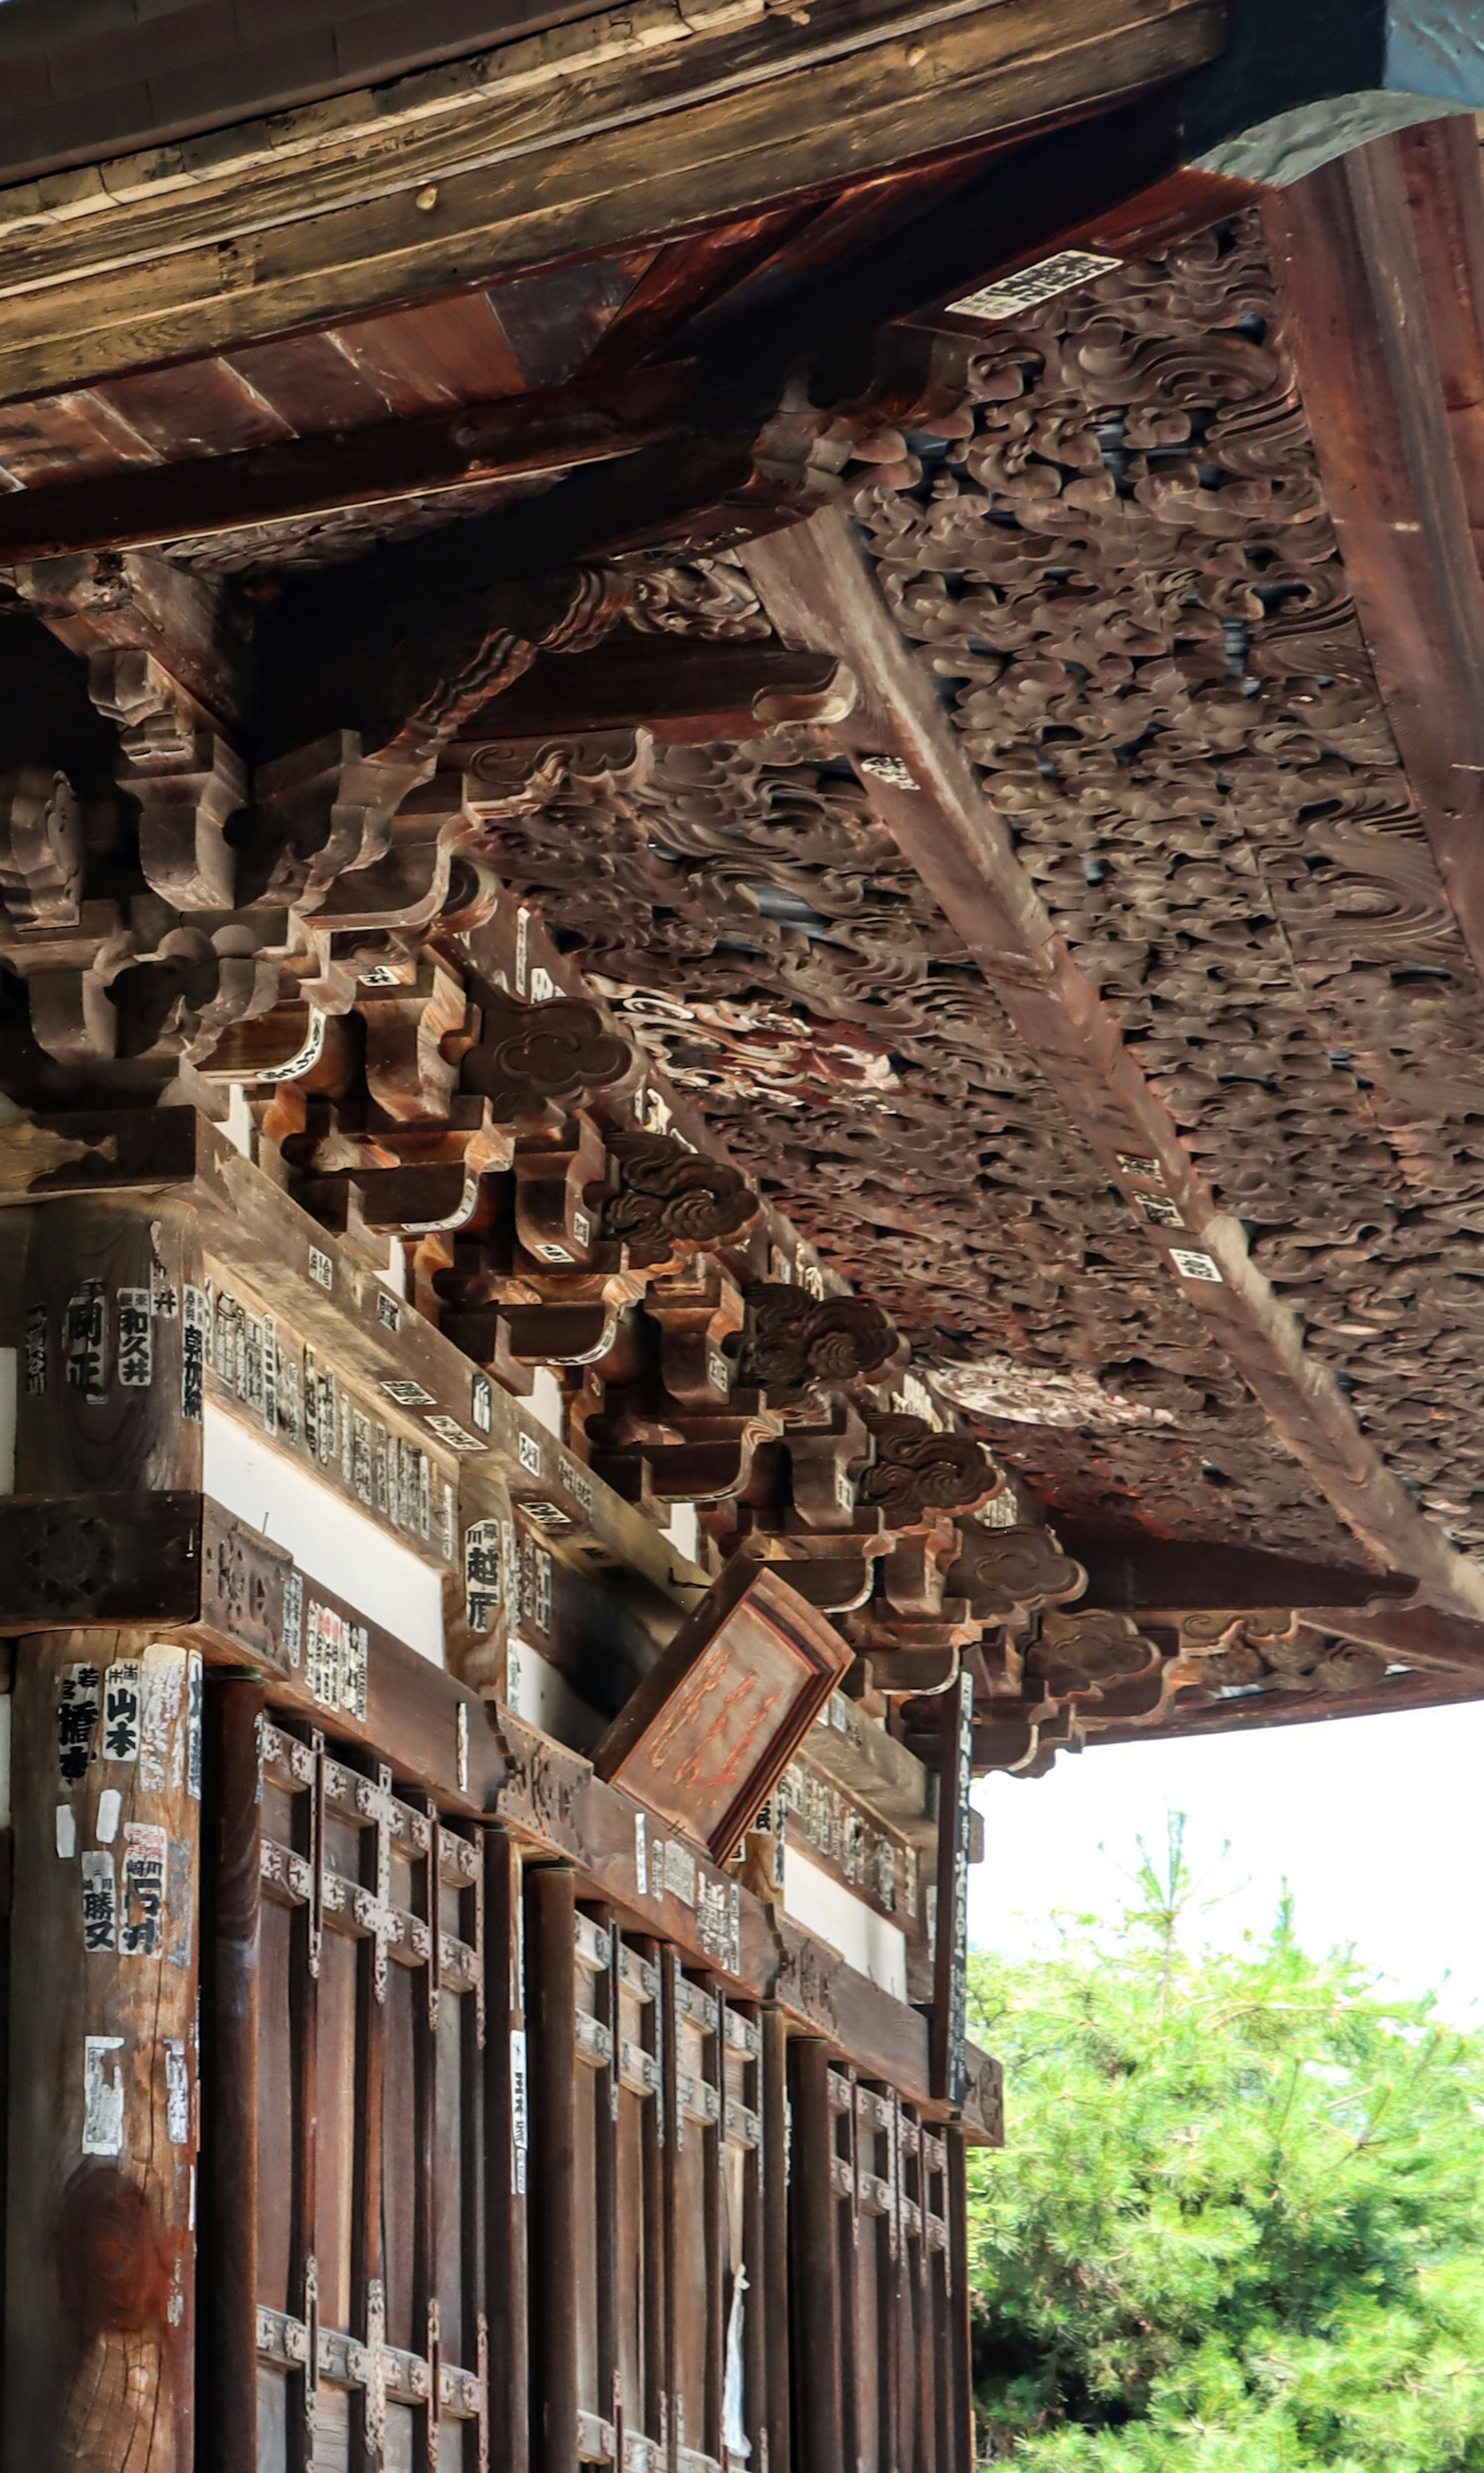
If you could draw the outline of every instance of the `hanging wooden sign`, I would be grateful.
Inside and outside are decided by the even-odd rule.
[[[778,1576],[777,1568],[736,1559],[691,1615],[603,1738],[593,1757],[598,1776],[626,1787],[721,1861],[730,1856],[852,1659],[850,1649],[831,1624]]]

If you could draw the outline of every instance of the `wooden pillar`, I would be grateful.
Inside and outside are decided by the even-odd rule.
[[[781,2010],[769,2005],[758,2012],[761,2038],[760,2081],[761,2145],[755,2184],[759,2228],[755,2243],[749,2241],[749,2254],[759,2259],[761,2288],[750,2317],[749,2375],[755,2383],[750,2390],[758,2399],[757,2427],[765,2437],[767,2473],[788,2473],[791,2459],[789,2376],[789,2142],[787,2071],[788,2026]]]
[[[31,1635],[17,1645],[14,1712],[15,1861],[4,2437],[3,2473],[193,2472],[201,1667],[193,1651],[131,1632]]]
[[[486,2209],[490,2368],[490,2461],[504,2473],[527,2473],[530,2464],[527,2235],[527,2191],[530,2168],[526,1996],[523,1965],[522,1861],[514,1839],[494,1829],[486,1832],[486,1924],[488,2029],[486,2052]]]
[[[947,2274],[947,2360],[951,2465],[968,2469],[973,2461],[972,2377],[970,2344],[970,2300],[968,2251],[966,2141],[961,2127],[950,2125],[944,2131],[946,2157]]]
[[[207,1672],[204,1695],[206,1811],[203,1866],[201,2206],[202,2305],[199,2354],[203,2427],[211,2433],[211,2453],[220,2473],[257,2473],[258,2101],[261,1789],[259,1741],[265,1695],[251,1681]]]
[[[534,2473],[577,2473],[579,2376],[576,2149],[576,2047],[575,1874],[563,1864],[532,1869],[526,1888],[526,1974],[532,2047],[530,2079],[532,2207],[528,2219],[530,2269],[531,2452]]]
[[[833,2184],[834,2125],[829,2095],[828,2049],[818,2040],[798,2038],[790,2046],[793,2082],[790,2203],[793,2276],[793,2398],[798,2473],[845,2473],[837,2212]]]

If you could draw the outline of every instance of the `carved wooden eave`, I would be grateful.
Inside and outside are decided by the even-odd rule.
[[[1389,1706],[1452,1690],[1484,1641],[1483,1524],[1462,1402],[1472,1372],[1471,1024],[1478,1005],[1462,804],[1408,669],[1395,560],[1433,649],[1471,643],[1469,337],[1443,273],[1477,251],[1477,163],[1462,123],[1392,139],[1262,205],[1240,184],[1179,171],[1165,105],[1101,99],[1101,154],[1063,122],[1085,105],[1069,28],[1047,127],[1023,132],[1003,74],[993,133],[874,181],[835,175],[729,224],[600,235],[597,253],[436,300],[441,187],[396,308],[306,270],[320,324],[285,336],[271,282],[171,365],[131,303],[132,267],[167,276],[232,181],[308,241],[367,136],[349,98],[247,156],[212,138],[180,175],[62,184],[22,214],[51,362],[0,438],[17,710],[5,786],[6,1084],[57,1140],[130,1141],[114,1119],[179,1099],[238,1128],[275,1181],[372,1278],[407,1271],[409,1304],[513,1400],[557,1373],[566,1452],[617,1539],[699,1503],[709,1573],[739,1553],[778,1565],[853,1647],[855,1693],[937,1760],[939,1693],[962,1662],[975,1672],[981,1764],[1035,1768],[1063,1741],[1222,1711],[1247,1724],[1304,1699]],[[1400,443],[1383,527],[1362,521],[1356,320],[1334,365],[1322,287],[1351,291],[1363,262]],[[542,95],[587,22],[465,90],[452,71],[402,99],[420,146],[491,145],[510,79]],[[976,313],[973,289],[1057,244],[1117,263],[1019,317]],[[1159,1561],[1179,1541],[1248,1555],[1219,1605]],[[780,1300],[806,1268],[822,1352],[787,1373]],[[958,1445],[1015,1472],[995,1503],[949,1471]],[[1436,358],[1386,350],[1403,277]],[[1161,12],[1166,67],[1205,38],[1199,11]],[[466,1671],[498,1689],[500,1645],[467,1639]]]

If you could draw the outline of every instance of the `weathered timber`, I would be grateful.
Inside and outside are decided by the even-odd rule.
[[[794,2383],[792,2423],[801,2473],[829,2473],[844,2461],[844,2370],[840,2351],[840,2246],[837,2242],[834,2172],[835,2131],[827,2049],[811,2038],[795,2038],[789,2044],[794,2163],[789,2193]]]
[[[360,149],[306,174],[298,162],[262,180],[234,246],[223,194],[245,195],[243,180],[180,196],[126,220],[127,234],[46,233],[10,300],[0,395],[20,396],[414,298],[676,227],[744,211],[792,191],[1161,84],[1212,57],[1222,43],[1223,11],[1210,0],[1012,0],[954,18],[928,12],[816,21],[802,42],[764,18],[745,30],[562,73],[560,61],[486,97],[482,128],[435,126],[399,146],[395,165],[368,172]],[[553,196],[547,151],[563,148],[562,194]]]
[[[571,2473],[578,2460],[579,2354],[578,2195],[576,2162],[578,2078],[584,2075],[576,2055],[575,1874],[564,1865],[545,1864],[529,1869],[526,1882],[525,1957],[529,2024],[535,2066],[531,2087],[531,2178],[538,2204],[530,2212],[531,2455],[535,2473]]]
[[[1129,1541],[1084,1537],[1069,1523],[1060,1522],[1057,1539],[1088,1572],[1087,1603],[1133,1613],[1206,1608],[1355,1606],[1415,1595],[1417,1580],[1403,1573],[1340,1568],[1206,1540],[1196,1543],[1149,1537]]]
[[[515,1500],[549,1504],[556,1516],[543,1523],[555,1550],[576,1554],[593,1548],[642,1576],[665,1597],[693,1575],[650,1521],[569,1457],[523,1402],[487,1379],[428,1320],[400,1299],[357,1248],[324,1229],[192,1109],[167,1109],[84,1116],[0,1128],[0,1208],[65,1194],[168,1194],[196,1212],[202,1244],[241,1272],[262,1300],[373,1395],[391,1382],[419,1394],[415,1419],[428,1429],[427,1448],[437,1455],[443,1437],[430,1422],[439,1417],[460,1435],[459,1454],[486,1453]],[[489,1398],[491,1422],[488,1434],[475,1420],[475,1387]],[[312,1260],[329,1271],[309,1277]]]
[[[257,2473],[256,2300],[259,2244],[259,1944],[261,1909],[259,1727],[265,1702],[260,1685],[210,1671],[204,1679],[204,1782],[207,1819],[203,1848],[201,2139],[210,2165],[203,2181],[201,2209],[203,2413],[222,2473]]]
[[[1484,458],[1476,436],[1481,413],[1472,387],[1484,354],[1484,197],[1472,131],[1444,120],[1357,150],[1265,201],[1263,215],[1288,317],[1304,407],[1314,434],[1329,514],[1398,746],[1453,910],[1476,966],[1484,969],[1484,890],[1473,855],[1484,821],[1484,724],[1473,684],[1484,661],[1484,592],[1477,549],[1484,519]]]
[[[191,2473],[194,2460],[195,2186],[198,2125],[196,2010],[199,1957],[200,1667],[183,1646],[152,1643],[146,1633],[44,1633],[19,1651],[15,1701],[16,1898],[11,2034],[9,2279],[3,2450],[6,2463],[46,2463],[64,2473],[108,2461],[151,2473]]]
[[[1408,1670],[1390,1677],[1373,1689],[1339,1695],[1328,1692],[1260,1691],[1239,1696],[1204,1701],[1177,1696],[1166,1718],[1148,1723],[1114,1721],[1088,1733],[1085,1750],[1111,1744],[1265,1730],[1276,1727],[1460,1705],[1477,1700],[1480,1691],[1478,1677]]]
[[[574,735],[639,725],[658,738],[683,744],[752,735],[759,726],[839,718],[853,700],[853,684],[840,663],[816,655],[794,653],[774,644],[659,638],[618,633],[592,653],[565,658],[542,657],[515,684],[463,725],[444,760],[452,761],[483,741]]]
[[[211,535],[409,497],[424,498],[478,482],[548,472],[628,455],[675,429],[682,415],[693,378],[686,369],[673,366],[609,377],[598,384],[459,406],[451,411],[155,468],[129,466],[108,476],[19,492],[0,503],[0,561],[35,561],[90,548],[123,548]]]
[[[1178,1287],[1260,1402],[1280,1441],[1304,1467],[1364,1544],[1393,1567],[1415,1573],[1433,1598],[1461,1612],[1484,1611],[1484,1575],[1430,1525],[1362,1429],[1333,1376],[1304,1345],[1298,1322],[1252,1260],[1240,1222],[1217,1209],[1167,1107],[1155,1093],[1111,1011],[1077,963],[1017,858],[1006,823],[989,804],[927,683],[895,628],[844,514],[828,509],[806,524],[746,547],[745,562],[784,640],[833,652],[849,663],[861,688],[856,711],[833,732],[839,744],[860,753],[893,752],[906,769],[907,784],[876,778],[871,786],[884,822],[959,931],[1025,1041],[1113,1176],[1121,1151],[1154,1157],[1184,1231],[1197,1238],[1218,1276],[1179,1279]],[[1178,1277],[1172,1255],[1154,1246],[1167,1277]]]

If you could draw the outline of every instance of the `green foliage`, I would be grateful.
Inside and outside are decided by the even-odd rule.
[[[1121,1919],[1066,1932],[1060,1955],[1040,1962],[971,1961],[972,2032],[1006,2062],[1008,2148],[973,2157],[970,2189],[976,2394],[992,2450],[1037,2473],[1484,2473],[1484,2040],[1439,2025],[1429,2005],[1386,2000],[1349,1954],[1314,1960],[1300,1949],[1285,1907],[1268,1938],[1233,1956],[1187,1957],[1179,1931],[1191,1890],[1178,1819],[1161,1871],[1147,1859]]]

